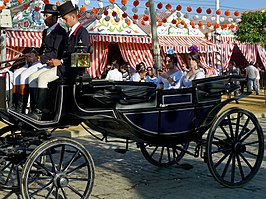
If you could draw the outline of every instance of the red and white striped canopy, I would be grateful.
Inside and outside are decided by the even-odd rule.
[[[95,42],[108,42],[125,43],[144,43],[148,44],[152,43],[152,38],[148,36],[131,36],[111,35],[90,35],[90,41]]]
[[[13,31],[7,31],[7,46],[18,47],[31,47],[38,48],[41,46],[42,38],[42,32],[28,31],[17,31],[11,30]]]
[[[170,48],[174,49],[177,53],[188,53],[190,52],[189,49],[190,46],[195,45],[199,48],[199,52],[201,53],[214,52],[218,50],[217,46],[213,43],[212,42],[207,40],[202,37],[188,36],[158,36],[159,44],[163,49],[165,51]]]

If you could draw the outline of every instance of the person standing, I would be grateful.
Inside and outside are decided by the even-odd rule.
[[[46,86],[42,87],[38,82],[40,79],[40,75],[47,71],[55,75],[57,72],[56,68],[53,68],[47,65],[48,60],[55,59],[61,59],[66,45],[67,37],[68,37],[65,29],[58,24],[58,19],[59,13],[56,5],[50,4],[46,4],[43,11],[42,11],[45,23],[48,28],[44,29],[42,39],[42,44],[39,51],[39,59],[43,65],[43,67],[35,72],[29,76],[30,97],[30,106],[33,112],[37,109],[42,109],[43,104],[46,103],[46,98],[43,96],[47,96],[48,90]],[[37,107],[37,100],[41,106],[42,107]],[[45,77],[49,79],[49,75]]]
[[[246,68],[247,85],[247,92],[252,92],[253,88],[255,89],[256,93],[257,96],[259,94],[258,89],[256,82],[256,79],[258,75],[258,71],[254,65],[253,64],[255,63],[251,62],[250,63]]]
[[[119,71],[119,65],[117,62],[115,65],[114,63],[114,68],[108,72],[106,77],[105,80],[119,81],[123,81],[122,73]]]

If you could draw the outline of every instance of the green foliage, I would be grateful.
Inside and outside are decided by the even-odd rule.
[[[241,18],[241,22],[238,25],[238,29],[236,33],[236,39],[242,42],[257,44],[261,44],[261,45],[265,46],[266,40],[266,12],[256,11],[258,12],[249,12],[245,14],[243,14]]]

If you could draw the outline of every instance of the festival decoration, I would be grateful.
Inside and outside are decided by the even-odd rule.
[[[146,7],[150,7],[150,4],[148,0],[145,4]]]
[[[209,7],[206,11],[207,14],[211,14],[212,12],[212,11]]]
[[[196,12],[200,14],[201,12],[202,14],[202,8],[200,7],[199,6],[196,10]]]
[[[192,53],[196,53],[200,51],[199,50],[197,46],[195,45],[191,45],[193,46],[190,46],[188,50]]]
[[[216,9],[216,14],[219,15],[221,15],[222,12],[219,8],[217,11]]]
[[[192,7],[190,6],[188,6],[187,9],[188,12],[192,12]]]
[[[164,7],[168,10],[171,10],[172,8],[172,7],[169,3]]]
[[[224,16],[230,16],[231,14],[230,10],[226,10],[224,14],[226,15]]]
[[[86,7],[82,5],[80,8],[80,12],[82,12],[82,13],[86,12]]]
[[[182,6],[180,5],[179,4],[176,8],[177,11],[181,11],[182,10]]]
[[[157,4],[157,8],[160,9],[162,9],[163,5],[161,2]]]

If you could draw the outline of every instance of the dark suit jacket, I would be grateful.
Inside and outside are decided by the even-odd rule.
[[[63,59],[63,66],[61,67],[58,75],[62,75],[66,77],[67,76],[75,76],[77,70],[72,70],[70,66],[71,66],[71,54],[75,52],[76,52],[75,46],[82,45],[82,46],[86,46],[88,48],[84,48],[83,51],[88,52],[90,47],[89,43],[89,34],[86,29],[81,24],[70,37],[68,37],[67,45],[65,49],[65,52],[62,59]]]
[[[39,51],[40,57],[42,63],[46,63],[48,60],[53,59],[61,59],[65,48],[68,37],[68,36],[64,28],[63,28],[58,24],[52,32],[48,35],[47,34],[47,30],[46,28],[43,32],[42,40],[42,44]]]

